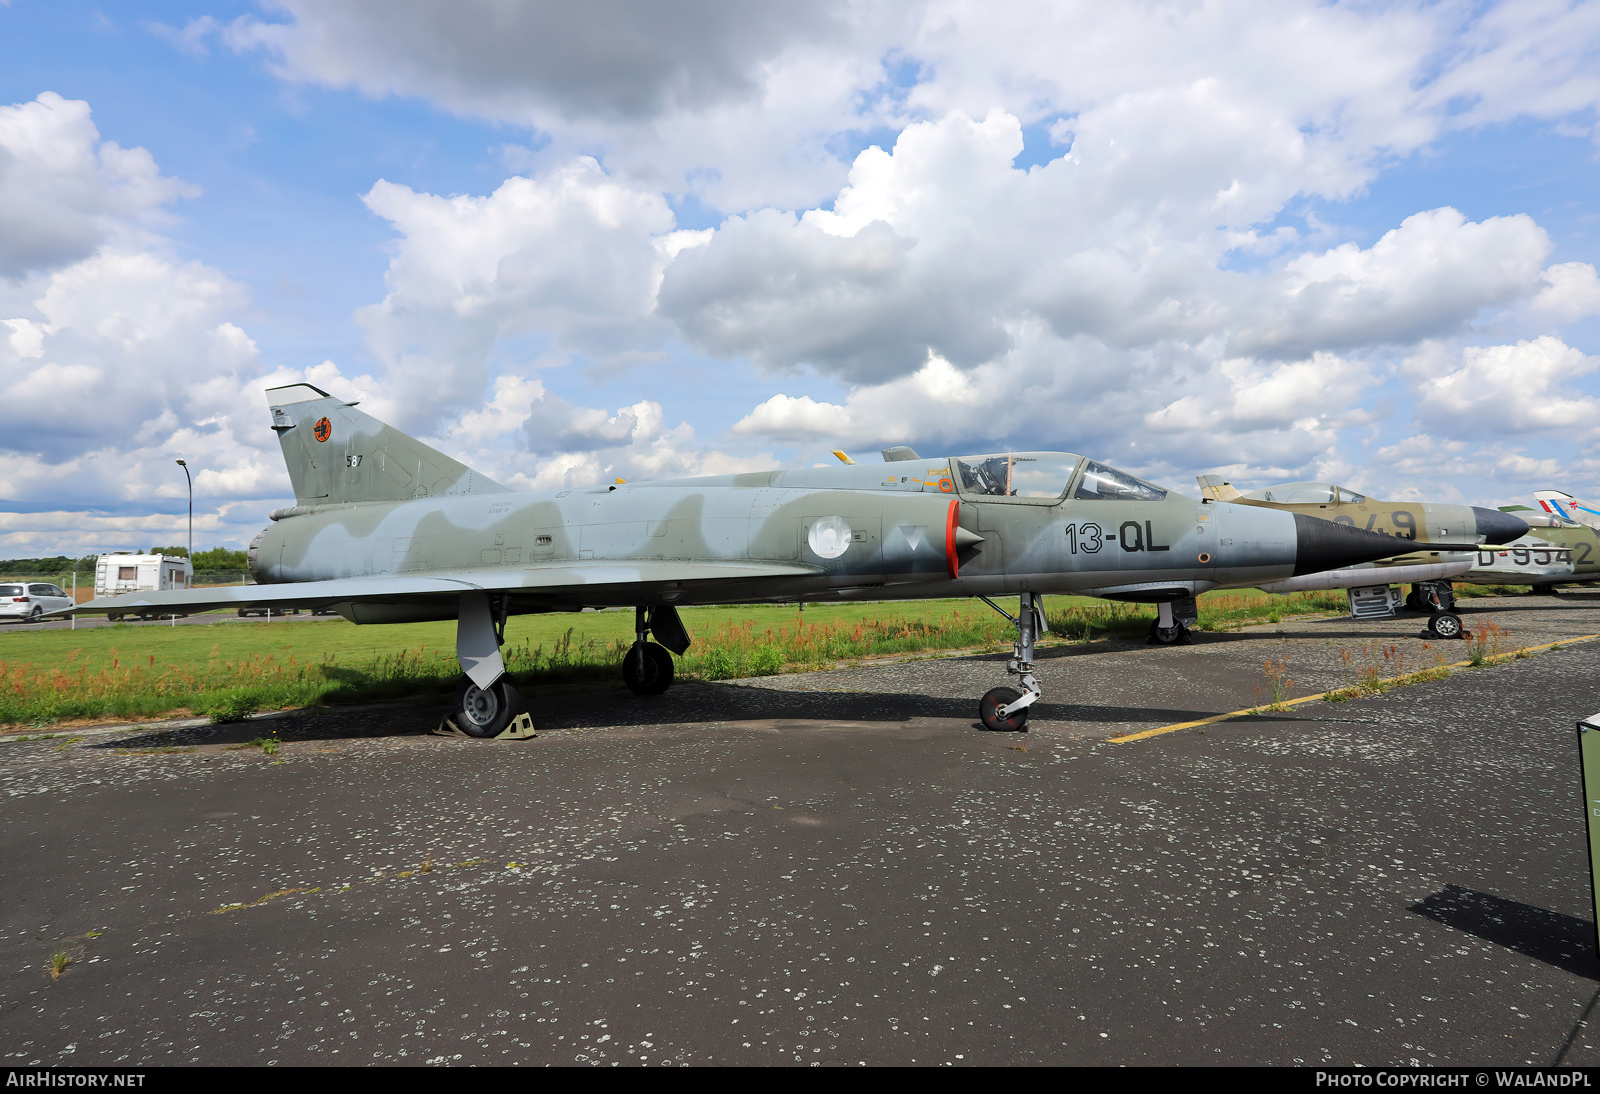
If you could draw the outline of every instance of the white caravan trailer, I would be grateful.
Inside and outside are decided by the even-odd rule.
[[[99,556],[96,566],[95,597],[112,596],[130,592],[159,591],[189,588],[192,584],[192,564],[188,558],[156,555],[113,554]],[[141,614],[141,618],[152,617]]]

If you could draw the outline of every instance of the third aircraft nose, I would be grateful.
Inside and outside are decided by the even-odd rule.
[[[1511,542],[1529,533],[1529,525],[1523,520],[1511,514],[1487,508],[1473,507],[1472,511],[1475,517],[1476,535],[1485,537],[1484,543],[1493,544],[1502,544]]]
[[[1420,548],[1410,541],[1319,518],[1294,513],[1296,531],[1295,576],[1333,570],[1408,553]]]

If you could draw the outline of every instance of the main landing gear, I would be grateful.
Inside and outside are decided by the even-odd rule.
[[[504,630],[507,612],[507,597],[500,595],[495,602],[485,591],[461,595],[457,641],[457,654],[465,674],[457,687],[454,706],[449,719],[461,732],[471,737],[492,739],[499,736],[523,710],[521,696],[506,675],[500,648],[504,641]]]
[[[662,694],[672,685],[674,677],[672,653],[683,654],[691,642],[674,606],[636,607],[636,641],[624,658],[622,666],[624,682],[636,695],[647,696]],[[652,634],[660,644],[648,640]]]
[[[1011,687],[997,687],[984,694],[979,705],[979,718],[986,729],[999,732],[1025,731],[1029,708],[1042,697],[1042,690],[1035,679],[1033,660],[1036,637],[1048,632],[1043,617],[1042,596],[1023,591],[1020,595],[1019,615],[1014,617],[987,597],[978,597],[1018,628],[1013,657],[1006,665],[1007,674],[1017,675],[1025,691],[1020,693]]]
[[[1452,585],[1447,581],[1416,582],[1407,601],[1407,607],[1430,613],[1427,627],[1420,637],[1440,640],[1471,639],[1471,634],[1465,627],[1459,615],[1455,614],[1455,602]]]
[[[636,609],[636,641],[625,657],[622,665],[624,682],[636,695],[645,696],[661,694],[673,683],[674,669],[671,656],[665,648],[649,640],[651,608],[641,606]]]

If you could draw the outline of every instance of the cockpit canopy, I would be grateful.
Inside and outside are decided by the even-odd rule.
[[[1082,465],[1083,472],[1073,496],[1077,499],[1110,500],[1162,500],[1168,495],[1166,490],[1103,464],[1068,453],[1052,452],[1032,452],[952,457],[951,466],[962,493],[969,495],[1047,499],[1060,499],[1071,483],[1075,472]]]
[[[1059,498],[1066,489],[1082,457],[1073,454],[1040,452],[1036,453],[1013,453],[956,457],[951,462],[962,492],[969,495],[1038,498]]]
[[[1276,485],[1242,495],[1246,499],[1281,504],[1320,504],[1361,503],[1368,500],[1365,496],[1349,489],[1326,483],[1306,482],[1295,482]]]
[[[1157,501],[1165,499],[1168,491],[1129,474],[1094,461],[1087,461],[1083,475],[1074,494],[1075,499],[1100,500],[1124,500]]]

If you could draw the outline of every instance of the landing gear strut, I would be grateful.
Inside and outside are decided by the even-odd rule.
[[[1432,614],[1440,612],[1452,612],[1456,609],[1452,583],[1448,581],[1426,581],[1413,583],[1411,592],[1406,601],[1406,606],[1416,611]]]
[[[674,671],[672,657],[666,648],[648,640],[652,630],[653,615],[664,610],[640,606],[636,608],[636,642],[625,656],[622,667],[625,685],[638,696],[660,695],[673,683]]]
[[[1042,690],[1035,679],[1033,660],[1036,637],[1047,632],[1043,617],[1042,596],[1023,591],[1020,595],[1019,614],[1013,617],[987,597],[978,597],[1018,628],[1013,657],[1006,665],[1007,674],[1018,676],[1025,691],[1021,693],[1010,687],[998,687],[990,690],[980,699],[979,718],[986,729],[999,732],[1025,731],[1030,707],[1042,697]]]

